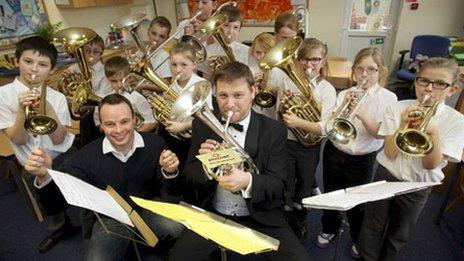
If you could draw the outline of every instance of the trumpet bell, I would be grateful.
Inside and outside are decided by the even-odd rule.
[[[262,91],[258,93],[257,93],[254,99],[254,102],[259,106],[265,108],[269,108],[275,105],[276,101],[276,97],[271,93],[267,91]]]
[[[349,121],[345,119],[341,118],[336,118],[333,123],[333,127],[328,130],[327,133],[328,138],[333,142],[345,145],[350,143],[355,138],[357,134],[356,129],[353,124]]]
[[[184,121],[186,120],[200,110],[206,102],[210,92],[212,88],[211,84],[207,81],[200,81],[185,89],[179,94],[177,99],[172,105],[170,118],[179,121]]]
[[[228,21],[228,19],[226,15],[218,13],[219,14],[214,15],[204,22],[202,24],[200,28],[200,31],[204,34],[217,32],[222,25]]]
[[[136,14],[131,14],[123,17],[119,19],[112,23],[113,27],[118,30],[123,29],[131,29],[136,28],[145,18],[146,20],[146,14],[144,13],[134,13]]]
[[[180,39],[180,41],[184,42],[192,46],[195,51],[195,55],[197,59],[197,62],[200,63],[204,62],[206,60],[207,54],[206,50],[204,46],[196,37],[189,35],[183,35]]]
[[[430,153],[434,146],[433,142],[430,137],[426,133],[416,129],[411,128],[407,128],[399,132],[398,133],[395,138],[395,143],[398,149],[402,151],[403,153],[412,157],[421,157],[426,155]]]
[[[48,116],[44,115],[37,115],[31,117],[26,120],[24,126],[26,131],[34,135],[45,135],[53,133],[57,128],[58,125],[56,121],[52,118]]]

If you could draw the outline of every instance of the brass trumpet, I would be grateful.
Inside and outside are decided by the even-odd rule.
[[[300,93],[296,94],[292,94],[283,98],[279,107],[278,110],[283,115],[289,109],[299,117],[312,122],[319,122],[321,119],[321,104],[317,99],[313,91],[315,88],[308,78],[298,65],[294,56],[301,44],[302,40],[299,36],[294,36],[296,37],[286,39],[286,40],[276,45],[266,52],[260,63],[260,68],[265,71],[268,71],[275,67],[279,68],[286,73],[299,89]],[[298,128],[292,128],[290,129],[302,145],[307,146],[318,143],[322,140],[322,136],[313,134]]]
[[[269,89],[269,82],[270,78],[271,70],[266,70],[263,75],[263,79],[259,86],[258,92],[255,97],[254,100],[255,104],[263,108],[269,108],[275,105],[276,101],[276,97],[275,96]]]
[[[34,135],[45,135],[53,133],[57,129],[58,125],[57,121],[51,117],[46,115],[46,83],[43,83],[40,87],[40,98],[39,96],[40,101],[38,110],[35,110],[28,106],[25,109],[25,116],[26,118],[24,123],[24,127],[26,131]],[[32,85],[28,86],[31,91],[35,91],[37,87],[32,86]],[[37,75],[32,75],[32,81],[34,81]]]
[[[214,115],[206,104],[206,101],[211,91],[211,84],[207,81],[201,81],[192,85],[185,89],[180,93],[178,99],[173,104],[170,117],[175,120],[182,121],[193,116],[200,120],[205,124],[220,137],[222,138],[223,142],[221,145],[222,148],[232,148],[240,155],[242,162],[232,166],[228,164],[219,167],[213,170],[210,170],[204,167],[205,171],[209,178],[212,178],[223,175],[227,175],[233,167],[240,168],[251,173],[259,174],[259,170],[253,161],[251,157],[223,127],[219,120]]]
[[[423,99],[419,106],[421,109],[414,111],[409,115],[420,118],[420,122],[419,126],[415,127],[411,126],[407,126],[402,130],[397,132],[395,136],[395,144],[398,149],[403,153],[409,156],[414,157],[422,157],[428,154],[433,150],[434,144],[432,139],[429,134],[426,133],[426,129],[430,121],[435,114],[439,104],[438,100],[430,106],[425,106],[430,98],[427,94]]]
[[[356,128],[352,122],[353,117],[356,110],[364,100],[366,96],[367,91],[366,87],[367,81],[363,80],[361,84],[356,89],[357,96],[356,98],[357,102],[356,107],[350,108],[350,99],[341,105],[339,109],[335,112],[331,118],[325,126],[326,132],[329,139],[333,142],[345,145],[350,143],[356,138],[357,134]]]
[[[90,42],[97,34],[92,29],[80,27],[73,27],[71,28],[63,29],[54,34],[53,41],[61,43],[69,54],[73,54],[79,66],[82,76],[72,75],[70,79],[60,81],[59,90],[66,95],[72,116],[76,119],[86,117],[94,106],[99,105],[95,100],[100,98],[94,93],[91,82],[91,70],[84,53],[84,45]]]

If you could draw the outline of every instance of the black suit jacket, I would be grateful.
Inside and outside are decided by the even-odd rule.
[[[250,121],[245,140],[245,151],[249,154],[260,171],[259,175],[253,173],[251,199],[245,199],[249,211],[254,220],[265,225],[281,227],[286,225],[283,214],[282,206],[284,198],[285,182],[287,174],[286,169],[286,138],[287,132],[285,127],[280,123],[264,116],[256,113],[252,110]],[[218,141],[222,141],[220,137],[199,120],[196,118],[193,122],[192,141],[184,171],[186,182],[195,188],[196,192],[196,198],[193,203],[206,208],[210,206],[212,198],[216,190],[217,182],[209,180],[204,173],[201,163],[196,157],[201,144],[207,139],[213,139]],[[218,113],[214,114],[219,118]]]

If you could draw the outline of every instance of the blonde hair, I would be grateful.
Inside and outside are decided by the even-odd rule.
[[[311,52],[318,49],[322,51],[323,59],[325,59],[327,55],[328,52],[327,45],[322,42],[316,38],[306,38],[308,39],[304,39],[301,45],[298,50],[297,55],[297,59],[299,60],[305,58],[306,55]],[[324,63],[324,65],[321,69],[320,74],[324,79],[327,75],[327,63]]]
[[[453,84],[457,80],[459,73],[459,68],[458,64],[455,60],[447,58],[441,57],[431,57],[433,58],[429,58],[422,63],[420,68],[417,74],[417,76],[421,76],[421,73],[426,69],[444,69],[448,71],[452,74],[453,80]]]
[[[388,71],[385,65],[384,60],[382,56],[381,51],[377,48],[372,47],[368,47],[363,49],[358,52],[354,60],[352,68],[352,78],[354,82],[354,73],[355,69],[365,58],[369,57],[373,58],[372,59],[377,65],[379,69],[379,85],[384,87],[387,81]]]
[[[276,44],[275,37],[272,35],[268,33],[259,33],[254,39],[249,50],[249,54],[251,55],[256,45],[259,45],[265,53],[270,49]]]
[[[282,13],[276,18],[274,26],[274,33],[278,33],[282,27],[287,27],[297,32],[298,32],[299,28],[299,24],[297,19],[296,16],[290,13]]]
[[[197,63],[198,62],[197,57],[195,54],[195,51],[191,45],[185,42],[179,41],[173,46],[170,52],[170,57],[171,57],[175,54],[183,54],[186,58],[195,63]]]

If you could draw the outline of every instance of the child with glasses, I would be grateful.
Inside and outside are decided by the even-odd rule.
[[[287,213],[289,223],[300,239],[305,240],[307,233],[307,227],[306,222],[307,210],[301,206],[302,199],[310,196],[315,183],[315,176],[316,170],[319,160],[319,154],[321,142],[307,146],[302,145],[289,129],[287,136],[287,165],[288,173],[287,179],[288,183],[286,203],[293,208],[292,213]],[[323,78],[327,48],[325,44],[315,38],[310,38],[304,40],[298,50],[297,55],[298,65],[302,70],[314,87],[313,91],[321,105],[321,121],[317,122],[312,122],[299,117],[293,111],[288,110],[282,115],[282,119],[285,125],[290,128],[298,128],[319,136],[323,134],[323,123],[329,118],[335,104],[336,98],[336,92],[333,86]],[[300,93],[294,84],[287,89],[285,95],[291,93]]]
[[[417,100],[405,100],[395,103],[388,107],[384,115],[378,134],[385,137],[385,146],[377,156],[379,167],[375,176],[375,180],[421,182],[439,182],[443,180],[444,176],[442,169],[446,166],[448,161],[460,162],[464,148],[464,116],[453,108],[445,104],[445,100],[458,91],[457,79],[458,75],[458,64],[453,60],[445,58],[429,58],[422,65],[414,82]],[[399,251],[407,242],[409,235],[414,227],[432,189],[427,189],[420,191],[401,195],[396,197],[367,204],[364,221],[359,238],[359,249],[364,260],[395,260]],[[395,143],[395,134],[409,125],[415,126],[419,125],[421,121],[414,112],[430,106],[438,101],[437,110],[426,128],[425,133],[429,136],[434,145],[431,152],[422,157],[416,157],[408,156],[398,149]],[[423,107],[418,107],[421,102]],[[424,99],[427,95],[429,99]]]
[[[387,78],[387,71],[380,51],[376,48],[364,48],[356,55],[352,69],[352,77],[357,85],[338,94],[335,114],[340,106],[348,102],[351,109],[357,107],[353,112],[355,117],[350,119],[356,130],[357,136],[346,145],[328,140],[325,146],[323,154],[323,172],[324,192],[328,192],[368,183],[372,181],[375,156],[382,147],[384,142],[382,137],[376,135],[387,107],[397,101],[396,95],[383,87]],[[322,230],[316,238],[317,247],[326,248],[334,238],[341,225],[340,212],[331,210],[324,210],[322,218]],[[360,257],[356,247],[363,217],[363,206],[361,205],[346,211],[352,241],[351,254],[355,259]],[[365,94],[362,103],[358,104],[361,93]]]

